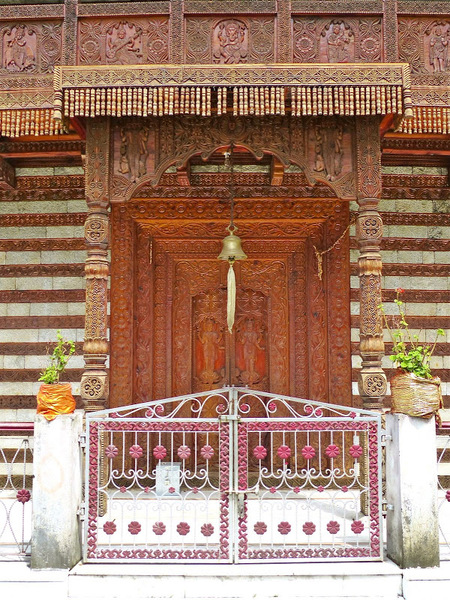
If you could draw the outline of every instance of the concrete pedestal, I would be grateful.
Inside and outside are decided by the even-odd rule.
[[[435,419],[423,419],[400,414],[387,414],[386,419],[387,434],[392,438],[387,442],[386,453],[387,530],[387,555],[402,568],[421,567],[433,567],[439,565],[439,541],[437,495],[437,465],[435,427]]]
[[[77,514],[82,498],[81,457],[79,443],[79,436],[82,431],[83,415],[81,411],[70,415],[60,415],[49,422],[41,415],[37,415],[35,421],[33,503],[33,518],[31,548],[31,568],[36,569],[65,569],[73,567],[81,558],[81,541],[79,519]]]

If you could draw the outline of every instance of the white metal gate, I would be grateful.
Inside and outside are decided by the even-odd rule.
[[[87,414],[87,460],[85,561],[179,561],[242,562],[320,560],[378,560],[382,559],[380,494],[381,490],[380,415],[374,412],[298,399],[241,388],[227,388],[208,392]]]

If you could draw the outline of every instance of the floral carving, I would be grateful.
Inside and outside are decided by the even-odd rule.
[[[153,525],[152,529],[155,534],[156,535],[160,536],[164,534],[166,531],[166,527],[164,523],[162,522],[157,522]]]
[[[188,523],[184,522],[180,522],[177,526],[177,531],[179,535],[183,536],[187,535],[190,531],[190,526]]]
[[[143,455],[143,450],[141,446],[138,445],[134,445],[130,447],[129,452],[129,453],[132,458],[137,460],[138,459]]]
[[[118,452],[119,452],[117,447],[113,445],[108,445],[105,450],[105,454],[107,458],[112,459],[118,456]]]
[[[31,497],[31,493],[27,490],[25,489],[21,489],[17,491],[17,493],[16,498],[18,502],[24,504],[30,501]]]
[[[117,528],[116,523],[115,525],[114,521],[106,521],[103,526],[103,531],[108,535],[112,535],[116,532]]]
[[[267,531],[267,524],[261,521],[257,521],[254,526],[254,530],[257,535],[262,535],[266,533]]]
[[[184,445],[183,445],[179,447],[177,453],[179,457],[183,460],[185,460],[189,458],[191,454],[191,450],[188,446]]]
[[[340,529],[340,526],[338,522],[336,521],[330,521],[327,525],[327,529],[330,534],[334,535],[338,533]]]
[[[284,445],[283,445],[278,448],[277,453],[278,455],[281,459],[286,460],[291,456],[291,450],[288,446]]]
[[[214,454],[214,450],[210,445],[206,445],[202,447],[200,451],[201,456],[206,460],[210,460],[213,456]]]
[[[302,528],[304,533],[307,535],[313,535],[316,530],[316,525],[312,522],[305,522]]]
[[[328,445],[325,451],[326,455],[331,458],[335,458],[340,455],[340,450],[338,446],[334,444],[329,444],[331,445]]]
[[[140,523],[136,521],[131,521],[128,526],[128,530],[132,535],[136,535],[140,533],[141,531],[141,525]]]
[[[292,528],[290,523],[286,521],[281,521],[278,526],[278,530],[281,535],[285,535],[289,534]]]
[[[305,459],[309,460],[313,458],[314,457],[316,453],[315,449],[311,446],[306,446],[302,448],[302,455],[303,455]]]
[[[256,459],[259,460],[263,460],[267,455],[267,449],[263,446],[256,446],[253,451],[253,453]]]
[[[363,450],[361,446],[359,445],[352,445],[349,450],[350,455],[355,459],[358,459],[363,454]]]
[[[161,445],[157,445],[153,450],[153,454],[156,459],[161,460],[165,458],[167,454],[167,451],[165,447]]]
[[[210,537],[214,532],[214,526],[210,523],[208,523],[201,526],[201,531],[202,535],[206,537]]]
[[[357,520],[355,521],[353,521],[351,525],[351,530],[356,534],[361,534],[364,529],[364,525],[361,521]]]

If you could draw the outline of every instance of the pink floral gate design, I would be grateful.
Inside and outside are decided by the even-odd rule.
[[[179,561],[240,562],[322,560],[382,560],[380,489],[380,417],[377,413],[237,388],[227,388],[86,415],[88,428],[85,561]]]

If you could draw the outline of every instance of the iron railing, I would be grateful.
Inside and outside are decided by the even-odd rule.
[[[85,560],[190,561],[239,562],[321,560],[382,560],[381,525],[381,445],[380,414],[369,411],[235,388],[213,391],[87,414],[87,466]]]
[[[22,557],[30,553],[32,504],[31,499],[32,475],[33,439],[34,423],[18,423],[0,422],[0,557]]]
[[[450,422],[441,423],[437,438],[438,442],[438,503],[440,556],[441,560],[450,560]]]

